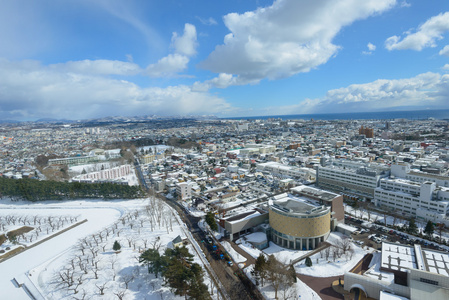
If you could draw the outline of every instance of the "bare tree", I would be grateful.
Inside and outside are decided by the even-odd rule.
[[[327,249],[326,247],[324,251],[325,253],[325,258],[327,262],[329,260],[329,258],[331,251],[331,247],[327,247]]]
[[[120,291],[114,292],[114,296],[115,294],[119,300],[123,300],[125,296],[126,292],[126,290],[124,290]]]
[[[160,246],[161,246],[160,237],[159,235],[156,239],[154,239],[151,245],[151,248],[154,249],[159,250]],[[145,247],[146,249],[146,245],[145,243]]]
[[[95,282],[95,285],[99,291],[100,295],[104,295],[104,291],[108,282],[104,282],[103,284],[97,285]]]
[[[120,279],[125,285],[125,289],[128,289],[129,283],[133,281],[135,278],[133,274],[128,274],[121,276]]]
[[[88,296],[85,290],[83,289],[82,288],[82,292],[78,297],[72,296],[73,299],[78,300],[83,300],[87,299],[86,297]]]
[[[57,281],[59,286],[60,285],[64,286],[68,288],[71,287],[74,283],[74,277],[75,269],[65,268],[63,270],[59,271],[57,276],[58,281]]]
[[[280,289],[287,289],[291,286],[293,282],[293,278],[289,275],[288,268],[274,257],[274,255],[270,255],[267,261],[266,266],[266,273],[267,277],[266,278],[269,283],[273,286],[275,293],[275,299],[277,299],[277,294]]]
[[[109,262],[111,266],[111,268],[115,268],[114,267],[117,262],[117,256],[115,255],[111,255],[109,258]]]
[[[342,250],[342,254],[346,254],[346,253],[351,247],[351,242],[349,238],[341,238],[337,243],[337,247]]]
[[[83,281],[84,277],[83,279],[84,274],[79,274],[81,275],[77,276],[71,289],[73,290],[74,294],[77,294],[79,290],[77,289],[82,285]]]
[[[132,244],[132,243],[134,239],[132,236],[129,236],[126,238],[128,242],[129,248],[131,248]]]

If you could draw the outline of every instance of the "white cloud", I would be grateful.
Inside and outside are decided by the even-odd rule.
[[[397,2],[393,0],[368,0],[364,1],[352,0],[335,1],[331,0],[312,1],[304,0],[277,0],[270,6],[241,14],[233,13],[226,15],[223,19],[225,24],[231,33],[225,36],[223,45],[217,46],[207,59],[201,63],[202,67],[217,73],[224,73],[237,75],[239,80],[249,81],[260,80],[265,78],[274,79],[287,77],[302,72],[306,72],[326,62],[338,52],[339,46],[332,44],[332,41],[342,28],[349,25],[357,20],[363,19],[390,9]]]
[[[159,60],[156,64],[152,64],[148,66],[146,70],[146,74],[152,77],[169,77],[182,71],[186,69],[189,61],[189,58],[183,55],[177,54],[171,54]]]
[[[424,106],[443,107],[447,107],[447,100],[449,97],[449,75],[443,75],[428,72],[430,73],[424,73],[412,78],[393,80],[380,79],[366,84],[354,84],[347,87],[331,90],[327,92],[325,97],[316,99],[307,99],[299,104],[290,107],[292,113],[344,112],[370,111],[385,110],[403,107],[411,108],[415,107],[419,108]]]
[[[400,7],[411,7],[411,4],[406,1],[402,1],[400,4]]]
[[[176,53],[182,54],[186,56],[192,56],[196,54],[197,42],[197,35],[195,26],[191,24],[186,23],[184,29],[184,33],[181,37],[175,32],[173,32],[172,39],[172,45],[174,48]]]
[[[442,68],[444,70],[449,70],[449,64],[445,64]]]
[[[368,51],[362,51],[362,54],[369,55],[371,55],[373,52],[374,51],[376,50],[376,46],[374,44],[370,43],[367,44]]]
[[[231,74],[224,73],[220,73],[218,76],[212,79],[204,81],[205,82],[195,82],[193,86],[193,89],[201,91],[208,90],[212,88],[219,88],[223,89],[229,87],[229,86],[240,85],[254,84],[258,83],[258,80],[243,80],[238,77],[240,76],[235,76]]]
[[[36,61],[28,61],[12,62],[1,58],[0,63],[0,82],[2,82],[2,90],[0,94],[0,119],[35,119],[45,117],[77,119],[114,115],[118,112],[122,115],[133,115],[156,114],[162,115],[191,114],[218,114],[231,110],[231,106],[223,99],[208,92],[208,90],[196,91],[185,85],[162,88],[156,87],[142,88],[133,83],[123,80],[118,80],[98,75],[94,76],[82,73],[66,72],[62,66],[44,66]]]
[[[376,50],[376,46],[373,44],[372,43],[368,43],[367,46],[370,52],[371,51],[375,51]]]
[[[445,32],[449,31],[449,12],[446,12],[432,17],[423,24],[419,26],[418,30],[414,33],[407,32],[405,37],[401,40],[401,37],[395,36],[390,37],[386,40],[385,45],[388,50],[403,50],[410,49],[420,51],[425,48],[430,47],[436,47],[436,41],[442,39]]]
[[[174,54],[170,54],[164,57],[154,64],[150,64],[146,69],[146,74],[152,77],[169,77],[174,76],[178,73],[187,69],[187,66],[190,60],[190,57],[196,54],[197,42],[196,26],[186,23],[184,29],[184,33],[180,36],[175,32],[173,31],[171,48],[173,48],[175,52]]]
[[[129,62],[125,62],[113,60],[84,60],[80,61],[70,61],[65,63],[57,64],[50,65],[50,68],[58,69],[60,71],[79,73],[85,74],[96,75],[135,75],[141,72],[140,67],[136,64]]]
[[[196,18],[202,23],[202,24],[211,26],[212,25],[216,25],[218,24],[216,20],[214,18],[210,17],[207,19],[202,18],[197,16]]]
[[[441,51],[440,49],[439,55],[449,56],[449,45],[446,45]]]

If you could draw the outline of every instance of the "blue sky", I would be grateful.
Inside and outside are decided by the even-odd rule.
[[[224,117],[344,112],[435,109],[449,109],[449,0],[315,0],[237,0],[215,1],[206,0],[110,1],[102,0],[32,1],[0,1],[0,119],[33,120],[41,118],[84,119],[109,116],[162,115],[213,115]]]

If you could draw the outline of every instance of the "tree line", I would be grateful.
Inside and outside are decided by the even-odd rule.
[[[139,186],[122,185],[111,183],[88,183],[72,182],[46,181],[41,181],[33,179],[15,179],[0,177],[0,197],[9,197],[14,200],[27,200],[31,201],[54,200],[89,198],[120,199],[126,199],[142,197],[144,193]]]

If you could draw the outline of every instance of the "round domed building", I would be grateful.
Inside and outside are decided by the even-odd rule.
[[[271,237],[272,241],[281,247],[298,250],[309,250],[314,249],[322,242],[326,240],[331,230],[331,207],[323,205],[304,199],[285,195],[285,197],[269,201],[269,221],[271,228]]]

